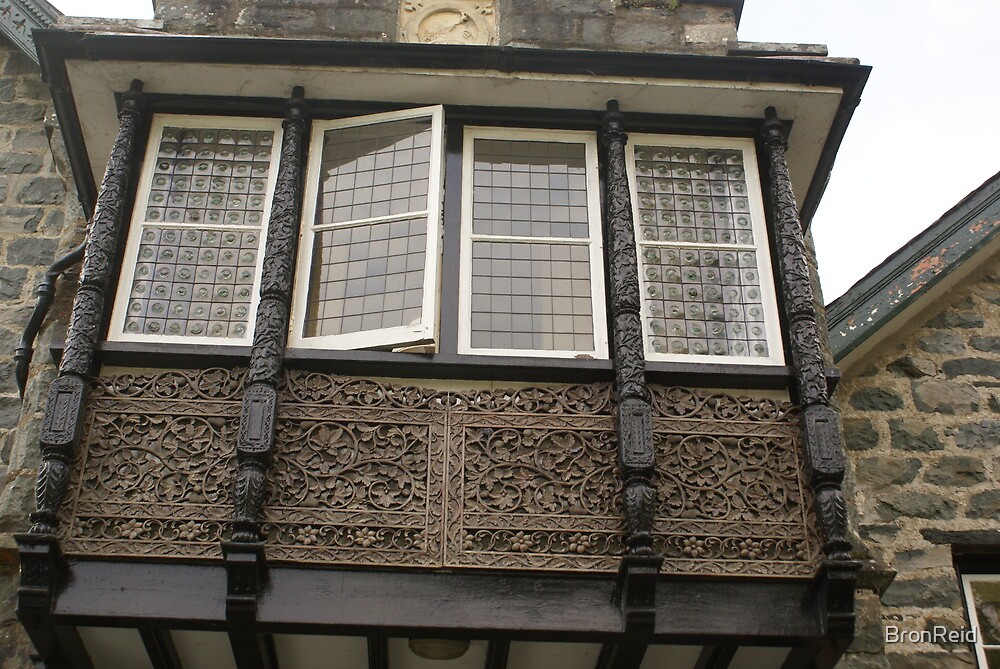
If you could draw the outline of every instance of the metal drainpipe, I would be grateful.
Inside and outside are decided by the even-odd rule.
[[[15,377],[20,397],[23,401],[28,375],[29,366],[33,356],[33,348],[35,339],[47,315],[54,297],[57,278],[68,269],[81,261],[84,255],[85,243],[81,243],[64,256],[55,261],[47,270],[43,279],[39,284],[35,292],[37,298],[36,303],[30,318],[24,330],[19,344],[14,354],[15,370]]]

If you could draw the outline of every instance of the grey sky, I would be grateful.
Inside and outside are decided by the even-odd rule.
[[[938,0],[746,0],[740,31],[741,40],[828,43],[831,55],[856,57],[875,68],[848,132],[814,223],[823,286],[827,302],[839,295],[867,272],[1000,169],[1000,135],[993,120],[1000,108],[1000,87],[995,85],[995,31],[1000,22],[1000,3],[995,0],[965,0],[943,3]],[[70,15],[152,18],[150,0],[54,0],[55,6]]]

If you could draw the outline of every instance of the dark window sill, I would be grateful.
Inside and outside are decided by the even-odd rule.
[[[285,355],[286,367],[358,376],[525,382],[548,382],[585,383],[613,380],[613,364],[608,360],[401,353],[374,351],[340,351],[305,349],[289,349]],[[175,368],[233,367],[247,364],[251,347],[117,342],[100,342],[97,348],[101,364],[118,367]],[[784,389],[794,385],[794,370],[789,366],[711,365],[699,363],[646,362],[647,378],[650,383],[691,387],[745,389]],[[832,394],[840,378],[839,369],[827,369],[828,385]],[[50,350],[54,362],[58,363],[63,351],[63,342],[57,342]]]

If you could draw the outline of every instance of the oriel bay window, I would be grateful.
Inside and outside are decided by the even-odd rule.
[[[607,359],[609,352],[597,131],[462,125],[459,160],[445,174],[446,109],[436,106],[312,122],[302,181],[304,197],[288,346],[305,349],[416,350],[474,355]],[[252,341],[260,270],[281,135],[278,120],[156,114],[152,124],[108,337],[112,340],[247,345]],[[632,134],[626,147],[640,276],[643,340],[648,360],[781,365],[783,354],[755,148],[752,139]],[[460,196],[443,198],[446,179],[461,180]],[[446,234],[457,235],[456,255],[441,252]],[[442,304],[457,305],[457,316],[441,319]],[[451,341],[452,351],[441,351],[441,341]],[[442,339],[441,327],[458,329]],[[447,233],[445,219],[460,229]]]

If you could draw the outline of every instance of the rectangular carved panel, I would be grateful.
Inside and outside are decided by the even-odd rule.
[[[264,516],[267,560],[276,563],[615,572],[622,553],[625,527],[621,503],[615,410],[610,384],[448,391],[292,370],[279,391],[275,461],[270,470]],[[83,451],[74,467],[74,491],[63,526],[63,545],[70,554],[170,558],[221,558],[218,542],[228,535],[232,508],[230,493],[243,371],[208,370],[108,377],[92,381]],[[810,576],[820,559],[809,496],[801,477],[799,410],[791,404],[653,386],[653,426],[660,500],[655,527],[657,552],[665,556],[665,573],[749,576]]]
[[[71,517],[62,525],[65,552],[93,555],[220,557],[219,541],[231,515],[230,483],[239,409],[238,393],[243,374],[217,369],[200,372],[174,372],[145,376],[126,375],[96,379],[90,386],[84,446],[72,468],[77,479],[68,508]]]
[[[801,412],[790,404],[764,399],[738,398],[722,394],[702,394],[686,389],[651,386],[660,506],[655,525],[656,550],[666,557],[663,570],[668,573],[695,573],[773,576],[813,575],[820,560],[820,544],[812,519],[812,500],[803,478],[799,443]]]

